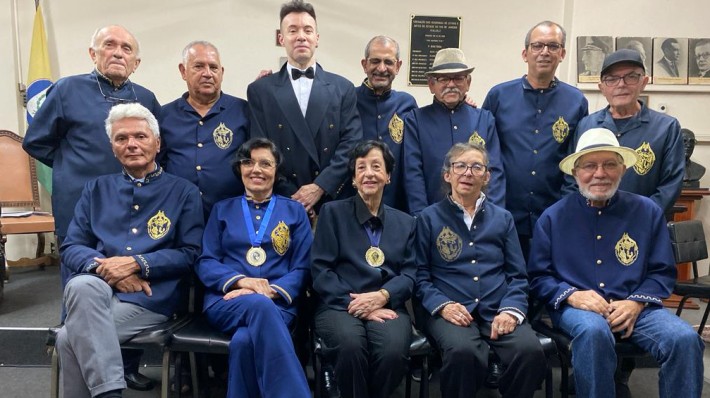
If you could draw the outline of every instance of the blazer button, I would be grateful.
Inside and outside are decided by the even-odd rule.
[[[298,177],[297,176],[296,173],[293,173],[292,176],[294,178]]]
[[[280,130],[281,128],[282,130],[283,126],[282,124],[278,124],[277,126]]]
[[[319,175],[319,171],[315,171],[315,175],[318,176]]]
[[[335,128],[334,127],[334,124],[330,124],[329,127],[331,129]]]
[[[328,148],[326,146],[323,150],[324,152],[328,152]]]

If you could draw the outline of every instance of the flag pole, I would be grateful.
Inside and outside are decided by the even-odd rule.
[[[22,109],[19,110],[18,125],[20,131],[25,131],[27,127],[27,123],[24,109],[26,105],[26,86],[22,74],[22,58],[21,45],[19,35],[19,26],[18,7],[17,0],[13,0],[13,8],[14,26],[13,33],[15,41],[16,63],[17,85],[18,93],[21,97]]]

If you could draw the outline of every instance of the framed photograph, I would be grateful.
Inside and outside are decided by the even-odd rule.
[[[652,78],[653,74],[653,39],[650,37],[616,37],[616,50],[625,49],[631,49],[640,53],[643,61],[646,75]]]
[[[654,55],[653,78],[654,84],[668,84],[683,85],[688,83],[688,38],[674,38],[662,37],[653,39]]]
[[[647,95],[641,95],[637,98],[641,101],[648,107],[650,108],[649,100],[649,96]]]
[[[612,36],[577,36],[577,58],[578,82],[583,83],[599,83],[601,69],[605,56],[614,51],[613,40]]]
[[[688,62],[689,67],[688,72],[689,84],[710,84],[710,38],[697,38],[693,39],[689,39]]]

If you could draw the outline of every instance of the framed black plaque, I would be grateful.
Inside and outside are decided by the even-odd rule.
[[[462,17],[446,17],[411,15],[410,36],[410,62],[409,66],[408,85],[413,86],[427,86],[427,79],[425,74],[432,66],[436,53],[443,48],[460,48],[461,26]]]

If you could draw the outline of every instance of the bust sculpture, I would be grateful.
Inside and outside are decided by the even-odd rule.
[[[691,130],[683,128],[681,132],[683,139],[685,154],[685,172],[683,182],[683,188],[699,188],[699,181],[703,176],[705,174],[706,168],[690,159],[694,150],[696,142],[695,134]]]

